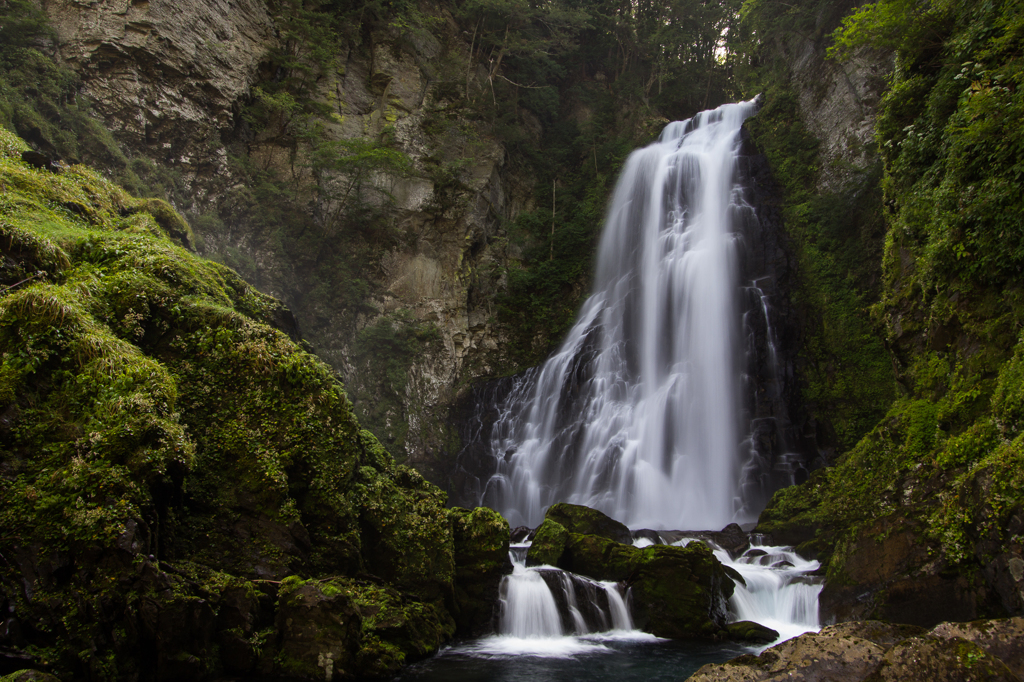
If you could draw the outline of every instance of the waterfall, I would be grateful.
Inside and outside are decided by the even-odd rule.
[[[563,500],[596,508],[634,528],[721,528],[731,521],[751,521],[759,510],[748,505],[756,490],[763,490],[766,464],[751,443],[752,420],[743,421],[744,290],[739,281],[740,227],[753,216],[736,174],[740,126],[757,109],[754,101],[728,105],[667,126],[658,141],[630,155],[611,200],[601,240],[594,289],[562,347],[539,368],[524,375],[508,395],[490,437],[495,471],[482,490],[480,503],[500,511],[513,525],[537,526],[549,505]]]
[[[754,621],[778,631],[782,640],[820,629],[817,598],[823,587],[822,579],[809,575],[820,567],[819,562],[805,560],[788,547],[754,544],[735,561],[723,550],[714,551],[720,561],[740,573],[746,584],[736,586],[730,601],[730,609],[736,621]]]
[[[633,631],[633,623],[620,586],[614,582],[594,580],[550,566],[527,567],[525,563],[527,543],[510,547],[510,558],[513,563],[513,573],[504,578],[500,588],[500,614],[499,633],[518,638],[549,638],[567,635],[584,635],[612,630]]]

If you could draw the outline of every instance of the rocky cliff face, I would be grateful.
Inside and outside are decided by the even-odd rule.
[[[449,15],[438,16],[455,45],[443,47],[434,35],[421,31],[410,36],[378,35],[335,56],[335,69],[318,76],[314,98],[331,111],[320,140],[378,140],[385,130],[393,146],[412,162],[409,173],[374,178],[387,202],[386,236],[370,235],[359,254],[309,243],[297,248],[294,235],[260,222],[251,178],[228,155],[243,156],[263,171],[292,176],[301,195],[293,210],[316,213],[308,153],[292,138],[254,129],[243,114],[254,101],[254,87],[276,77],[267,55],[281,44],[280,29],[264,3],[258,0],[174,2],[79,2],[64,0],[43,3],[54,28],[61,57],[81,75],[84,93],[133,164],[159,167],[172,176],[177,206],[193,221],[200,252],[230,265],[265,292],[281,298],[295,314],[305,339],[342,375],[361,418],[397,456],[420,468],[434,481],[443,481],[454,437],[441,422],[447,406],[461,385],[502,366],[501,333],[494,325],[493,293],[503,285],[498,276],[508,257],[502,224],[522,205],[515,178],[507,172],[504,147],[471,122],[448,122],[434,86],[443,76],[448,51],[465,52]],[[461,79],[479,89],[476,72]],[[414,351],[401,344],[412,337],[418,344]]]
[[[239,101],[246,96],[258,78],[258,67],[276,40],[274,25],[262,0],[161,1],[103,0],[88,2],[73,0],[44,0],[42,5],[50,19],[61,57],[81,74],[86,94],[105,125],[130,153],[174,169],[197,202],[208,201],[228,175],[226,150],[220,143],[220,131],[232,129]]]

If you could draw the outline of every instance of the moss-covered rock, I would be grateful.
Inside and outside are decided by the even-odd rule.
[[[734,584],[710,549],[702,543],[695,542],[683,547],[656,545],[640,549],[640,559],[628,581],[632,591],[634,621],[638,627],[657,636],[679,639],[717,636],[727,622],[727,602],[733,591]]]
[[[559,522],[546,518],[537,529],[527,554],[527,566],[543,565],[560,566],[570,534]]]
[[[555,503],[547,511],[544,519],[550,519],[560,524],[570,533],[599,536],[619,543],[628,544],[632,543],[632,536],[627,526],[597,510],[585,506],[566,503]]]
[[[336,374],[275,325],[288,317],[278,302],[258,293],[227,268],[189,253],[184,222],[165,203],[136,199],[89,169],[76,165],[54,175],[21,162],[19,140],[0,130],[0,360],[0,545],[0,606],[19,626],[24,639],[12,644],[38,666],[74,678],[200,679],[224,673],[322,679],[329,666],[335,679],[361,674],[391,675],[402,661],[431,652],[455,630],[445,604],[453,603],[453,539],[444,494],[410,469],[397,466],[372,435],[360,429]],[[352,596],[322,578],[361,579]],[[277,596],[266,589],[289,575]]]
[[[779,632],[758,623],[751,621],[737,621],[739,622],[728,623],[724,628],[727,635],[730,640],[758,644],[766,644],[774,641],[779,638]]]
[[[449,514],[453,533],[456,571],[455,576],[455,619],[460,633],[472,636],[482,635],[493,631],[498,607],[498,591],[502,577],[513,571],[509,555],[510,530],[507,521],[498,513],[487,508],[479,507],[472,510],[461,508],[450,509]]]
[[[578,505],[556,504],[550,508],[542,524],[538,528],[528,554],[528,565],[550,565],[597,580],[622,582],[631,589],[634,620],[638,627],[659,636],[678,639],[719,637],[727,621],[727,601],[734,589],[734,580],[740,578],[721,564],[707,545],[701,542],[691,542],[688,546],[652,545],[642,549],[616,541],[608,536],[631,539],[628,529],[601,513]],[[595,530],[602,534],[589,534],[567,529],[562,521],[577,529]]]
[[[623,581],[629,579],[642,561],[643,551],[631,545],[624,544],[596,535],[587,535],[569,532],[560,566],[564,569],[604,581]]]

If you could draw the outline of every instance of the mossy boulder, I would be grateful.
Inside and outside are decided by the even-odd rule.
[[[556,503],[547,510],[545,517],[558,523],[569,532],[585,535],[592,535],[608,539],[618,543],[627,544],[632,543],[632,536],[628,527],[597,510],[585,506],[566,503]]]
[[[733,641],[746,642],[757,644],[767,644],[779,639],[779,633],[773,629],[752,621],[737,621],[739,622],[728,623],[724,628],[729,639]]]
[[[575,573],[588,576],[598,580],[609,581],[624,581],[630,578],[642,560],[643,551],[631,545],[623,544],[600,536],[569,533],[560,567]]]
[[[509,555],[510,530],[507,521],[499,514],[491,509],[479,507],[474,509],[454,508],[449,511],[454,541],[455,563],[455,617],[459,633],[469,636],[477,636],[493,632],[497,614],[499,586],[503,577],[513,571]]]
[[[640,558],[628,581],[632,591],[634,622],[639,628],[658,636],[676,639],[717,636],[727,622],[727,602],[734,589],[734,583],[707,545],[694,541],[685,547],[654,545],[640,550]]]
[[[734,581],[743,579],[720,563],[706,544],[695,541],[686,546],[652,545],[641,549],[612,539],[617,537],[631,543],[631,535],[624,526],[601,513],[578,505],[557,504],[552,506],[536,533],[528,553],[528,565],[550,565],[598,580],[622,582],[631,589],[634,619],[637,626],[656,635],[675,639],[719,637],[727,621],[727,601],[734,589]],[[579,528],[596,531],[601,534],[576,532]]]
[[[549,565],[561,567],[569,534],[565,527],[553,519],[545,518],[541,525],[537,528],[527,554],[527,566]]]
[[[334,677],[393,674],[401,662],[432,651],[455,630],[446,606],[454,602],[454,544],[444,494],[409,468],[398,466],[372,435],[360,428],[337,375],[276,325],[289,318],[280,303],[257,292],[229,269],[188,252],[187,225],[162,202],[136,199],[88,168],[74,165],[55,175],[20,161],[21,141],[0,129],[0,369],[0,542],[0,607],[22,634],[17,642],[2,641],[32,666],[74,679],[138,678],[196,680],[219,674],[323,679],[329,666]],[[351,596],[324,580],[362,580]],[[266,589],[293,574],[279,596]]]

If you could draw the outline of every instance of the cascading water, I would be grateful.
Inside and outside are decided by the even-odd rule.
[[[741,317],[736,225],[750,211],[734,178],[741,124],[757,108],[754,102],[726,105],[667,127],[658,141],[630,156],[612,198],[601,242],[594,290],[560,350],[514,390],[493,430],[491,449],[498,467],[484,489],[481,503],[499,510],[514,525],[537,526],[550,503],[567,501],[596,508],[634,528],[719,528],[732,521],[747,521],[757,513],[744,505],[742,443],[750,425],[741,423]]]
[[[728,553],[721,550],[714,552],[721,562],[740,573],[746,584],[736,586],[729,603],[736,620],[754,621],[778,631],[783,640],[820,628],[818,609],[818,598],[823,586],[821,579],[809,575],[820,567],[819,562],[805,560],[788,547],[754,544],[736,560],[732,560]]]
[[[786,454],[785,414],[769,300],[773,275],[764,269],[749,272],[743,263],[757,223],[739,162],[741,123],[757,109],[754,101],[728,105],[667,126],[658,141],[630,156],[613,195],[599,250],[595,288],[563,345],[546,363],[501,386],[505,397],[476,408],[497,416],[488,430],[480,418],[470,436],[473,463],[465,462],[461,487],[468,500],[499,510],[513,526],[538,526],[551,503],[570,502],[596,508],[634,528],[659,529],[677,538],[687,536],[670,528],[708,529],[753,519],[775,487],[793,482],[803,463]],[[532,654],[539,657],[599,656],[624,647],[651,646],[652,637],[633,630],[622,585],[595,581],[550,567],[526,567],[526,545],[512,546],[513,572],[502,582],[499,634],[454,649],[449,657],[477,660]],[[789,637],[818,627],[816,601],[821,582],[807,575],[817,567],[784,548],[756,546],[735,560],[726,551],[716,550],[720,559],[744,576],[747,586],[737,585],[729,607],[735,620],[755,620]],[[669,541],[653,530],[638,531],[638,545]]]

